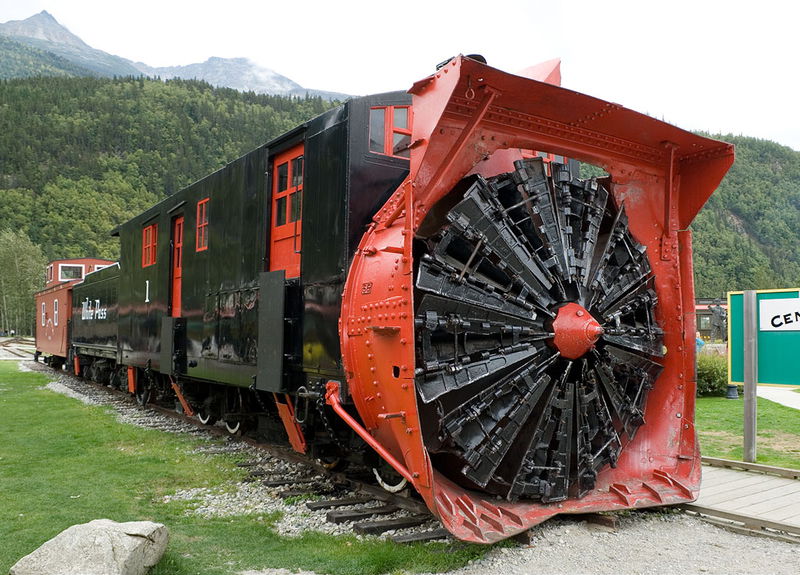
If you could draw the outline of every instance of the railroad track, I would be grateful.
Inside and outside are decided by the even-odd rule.
[[[380,535],[388,531],[419,529],[390,537],[396,543],[404,543],[449,538],[449,532],[443,528],[421,528],[435,520],[424,504],[407,496],[389,493],[376,486],[341,473],[334,473],[325,476],[334,487],[329,487],[314,479],[300,480],[292,479],[266,480],[260,481],[264,486],[272,488],[288,488],[278,494],[281,498],[288,499],[313,493],[317,498],[306,502],[305,507],[311,511],[324,511],[328,522],[333,524],[350,523],[353,531],[358,534]]]
[[[702,457],[703,464],[716,469],[737,470],[743,479],[734,479],[718,487],[713,487],[715,495],[707,496],[702,488],[700,496],[696,502],[680,506],[687,512],[701,517],[707,521],[733,531],[754,535],[766,536],[800,544],[800,470],[714,458]],[[745,474],[754,474],[773,479],[759,484],[758,478]],[[798,519],[786,519],[790,515]],[[704,474],[704,485],[706,476],[711,474]]]
[[[12,337],[0,342],[0,353],[12,356],[14,358],[30,358],[33,354],[34,340],[30,338],[16,337]]]
[[[410,487],[396,494],[385,490],[377,484],[369,469],[357,468],[352,472],[345,473],[332,471],[321,463],[310,459],[282,445],[267,443],[248,436],[232,436],[224,427],[203,425],[196,419],[165,406],[153,403],[147,405],[147,409],[164,417],[220,438],[233,439],[283,461],[303,465],[306,469],[298,474],[277,477],[274,473],[262,472],[259,461],[243,461],[239,466],[249,469],[247,482],[258,482],[285,501],[309,498],[304,505],[310,511],[317,513],[323,512],[328,522],[336,525],[345,524],[356,534],[378,535],[391,531],[399,531],[389,538],[400,544],[435,540],[450,539],[450,533],[443,527]],[[81,383],[70,389],[90,388],[129,407],[141,408],[136,401],[125,392],[85,379],[68,376]],[[617,529],[616,516],[596,513],[564,516],[564,518],[596,524],[608,529]],[[526,532],[513,538],[526,545],[530,542],[531,532]],[[53,373],[52,369],[43,364],[37,364],[42,371]],[[160,425],[152,424],[155,428],[166,429]]]
[[[363,472],[362,476],[330,471],[325,465],[301,455],[281,445],[268,443],[246,436],[237,436],[237,439],[286,461],[305,465],[324,477],[332,484],[331,488],[312,478],[260,479],[258,469],[248,474],[251,481],[260,480],[265,487],[274,488],[286,487],[278,495],[286,500],[311,494],[322,498],[306,502],[306,508],[312,511],[326,511],[327,522],[337,524],[349,522],[354,532],[358,534],[380,535],[388,531],[405,530],[422,527],[415,531],[392,536],[392,540],[398,543],[418,542],[450,538],[449,532],[443,528],[424,528],[426,524],[436,520],[423,502],[411,495],[416,493],[408,489],[398,493],[391,493],[366,479],[372,476]],[[219,436],[231,436],[223,428],[204,426],[197,419],[156,404],[148,406],[164,415],[199,427]],[[111,392],[117,391],[93,382],[88,382],[92,385],[104,388]],[[242,467],[256,467],[255,463],[245,462]]]
[[[403,543],[450,538],[449,532],[440,526],[423,502],[412,496],[417,493],[408,488],[398,493],[390,493],[376,484],[368,469],[358,469],[352,474],[332,471],[321,463],[299,454],[282,445],[264,442],[258,439],[242,435],[231,436],[224,427],[203,425],[197,419],[157,403],[147,403],[146,408],[167,418],[196,428],[216,437],[233,439],[286,462],[306,466],[302,476],[275,477],[260,471],[258,461],[245,461],[238,466],[249,469],[247,482],[258,482],[263,486],[277,491],[277,496],[284,500],[311,498],[304,504],[309,511],[325,512],[327,521],[334,524],[348,524],[356,534],[380,535],[389,531],[403,531],[390,538],[398,543]],[[134,407],[139,407],[135,399],[124,392],[86,379],[69,375],[85,386]],[[43,363],[38,370],[67,375],[53,370]]]
[[[278,490],[278,496],[285,500],[312,496],[304,505],[312,512],[324,511],[329,522],[337,524],[347,523],[355,533],[377,535],[392,530],[405,530],[403,534],[390,537],[399,543],[449,538],[449,533],[438,525],[432,528],[432,523],[436,521],[423,502],[405,492],[391,493],[378,486],[366,469],[357,474],[334,472],[324,466],[281,445],[268,443],[246,436],[238,436],[234,438],[283,461],[305,465],[313,475],[306,477],[267,477],[258,468],[258,462],[246,461],[239,466],[250,469],[248,481],[259,482],[265,487]],[[760,535],[800,543],[800,526],[743,513],[734,512],[702,504],[702,492],[699,502],[680,506],[684,511],[727,529],[752,535]],[[798,492],[800,496],[800,471],[703,457],[703,463],[714,467],[744,470],[748,472],[785,478],[798,483]],[[223,427],[203,425],[196,419],[159,404],[148,404],[148,408],[168,418],[184,423],[218,437],[232,437]],[[584,514],[564,517],[602,525],[607,528],[616,529],[617,522],[615,514]],[[82,384],[136,406],[135,400],[123,392],[82,378]],[[515,538],[523,542],[531,536],[527,533]],[[49,367],[42,365],[42,369],[52,371]]]

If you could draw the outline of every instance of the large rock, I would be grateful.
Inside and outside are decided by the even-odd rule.
[[[45,543],[35,551],[19,560],[10,570],[10,575],[144,575],[150,568],[158,563],[166,548],[168,541],[168,529],[162,524],[145,521],[120,523],[105,519],[98,519],[85,524],[72,526]]]

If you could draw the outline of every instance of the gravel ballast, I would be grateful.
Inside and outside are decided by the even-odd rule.
[[[220,437],[203,428],[150,409],[144,409],[129,399],[93,385],[87,385],[77,378],[64,373],[55,374],[56,379],[45,386],[49,390],[68,396],[90,405],[104,405],[113,409],[120,422],[172,433],[184,433],[209,442],[196,450],[210,456],[219,453],[237,453],[248,462],[247,468],[258,480],[233,483],[213,488],[198,488],[181,491],[165,496],[164,501],[181,500],[190,502],[188,513],[202,518],[247,515],[264,516],[278,513],[282,516],[275,526],[278,533],[285,536],[299,536],[306,531],[313,530],[333,535],[354,534],[350,523],[329,523],[326,518],[328,509],[310,511],[305,502],[314,497],[312,493],[320,491],[334,493],[331,498],[356,498],[356,493],[333,485],[328,477],[320,474],[314,468],[295,462],[288,462],[236,437],[228,436],[223,444],[219,443]],[[285,490],[296,489],[303,491],[307,488],[309,495],[283,499],[281,495]],[[279,487],[262,486],[261,480],[278,480],[287,482]],[[382,505],[376,500],[373,504],[342,506],[335,508],[341,510]],[[30,361],[26,367],[52,374],[50,369]],[[409,515],[407,511],[401,510],[381,518],[399,518]],[[412,530],[391,530],[380,536],[386,538]],[[433,529],[439,525],[432,521],[417,529]],[[313,481],[313,486],[308,485],[307,481]],[[299,483],[290,483],[295,478]]]
[[[485,557],[451,573],[458,575],[566,574],[658,574],[663,573],[795,575],[800,572],[800,545],[769,538],[733,533],[676,510],[657,512],[627,512],[618,514],[618,527],[614,530],[568,517],[552,519],[532,529],[530,544],[512,544],[493,548]],[[322,486],[329,480],[319,475],[312,467],[284,461],[233,437],[221,446],[218,439],[205,430],[156,412],[142,409],[133,403],[61,373],[47,387],[53,391],[74,397],[85,402],[113,407],[121,422],[208,438],[208,446],[198,448],[209,456],[221,451],[243,453],[251,469],[259,472],[259,479],[317,478]],[[164,500],[182,499],[193,502],[187,512],[202,517],[248,514],[262,517],[279,511],[283,515],[276,527],[281,534],[293,537],[311,529],[332,534],[353,533],[349,524],[327,524],[324,511],[311,512],[306,508],[304,500],[282,499],[278,494],[291,486],[267,487],[255,481],[231,484],[212,489],[198,488],[167,495]],[[288,575],[289,571],[282,569],[269,569],[261,571],[248,571],[243,575]],[[20,362],[20,367],[45,371],[45,367],[31,362]],[[347,493],[336,493],[345,498]]]

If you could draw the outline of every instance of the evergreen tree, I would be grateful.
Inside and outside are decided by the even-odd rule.
[[[3,271],[0,275],[0,331],[9,333],[13,330],[17,335],[33,335],[35,316],[34,293],[43,287],[46,261],[39,246],[32,243],[25,233],[4,228],[0,233],[0,267]]]

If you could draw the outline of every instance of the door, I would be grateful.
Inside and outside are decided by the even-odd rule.
[[[302,144],[276,156],[272,165],[272,220],[270,234],[270,260],[269,271],[285,270],[287,279],[300,276],[303,172],[304,166],[304,148]]]
[[[171,244],[172,246],[172,257],[170,281],[171,283],[171,310],[170,315],[173,317],[181,317],[182,293],[182,257],[184,218],[182,215],[173,220]]]

